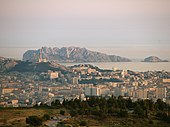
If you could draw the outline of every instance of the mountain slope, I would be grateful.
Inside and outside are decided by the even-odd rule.
[[[55,62],[37,63],[28,62],[28,61],[26,62],[22,61],[20,62],[14,67],[9,70],[10,71],[25,72],[48,72],[48,70],[57,71],[62,71],[60,72],[64,73],[69,71],[69,69],[62,65],[55,63]]]
[[[108,55],[103,53],[92,51],[89,50],[85,48],[73,47],[68,47],[56,48],[58,47],[53,48],[43,47],[42,49],[43,53],[43,57],[49,60],[50,61],[54,61],[52,60],[59,62],[130,62],[131,60],[127,58],[125,58],[118,56],[112,55]],[[39,53],[40,53],[40,49],[36,50],[30,50],[26,51],[23,55],[23,60],[26,61],[31,61],[37,59],[38,59]]]
[[[0,58],[0,72],[5,72],[9,70],[17,65],[19,61],[12,59],[1,57]]]
[[[47,62],[37,63],[25,61],[21,61],[13,59],[6,58],[2,57],[0,57],[0,72],[9,72],[13,71],[22,72],[47,72],[48,70],[57,71],[61,71],[62,73],[66,73],[70,71],[71,70],[66,67],[55,62]]]

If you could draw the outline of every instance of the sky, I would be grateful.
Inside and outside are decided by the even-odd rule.
[[[0,56],[21,59],[24,52],[29,49],[36,49],[43,46],[52,47],[67,47],[69,46],[84,47],[91,50],[99,51],[104,53],[118,55],[130,58],[143,58],[152,55],[158,56],[162,58],[170,59],[170,9],[170,0],[0,0]]]

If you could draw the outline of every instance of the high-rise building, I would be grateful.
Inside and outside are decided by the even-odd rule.
[[[156,90],[156,99],[162,99],[162,100],[166,98],[166,88],[164,87],[157,87]]]
[[[149,92],[145,89],[138,89],[136,92],[136,97],[140,99],[147,99],[147,92]]]
[[[101,94],[101,89],[97,87],[86,87],[85,90],[85,95],[88,96],[100,96]]]
[[[110,94],[110,89],[106,87],[102,87],[104,88],[101,88],[101,95],[106,95]]]
[[[121,96],[121,92],[119,87],[115,87],[114,90],[114,96],[119,97],[117,96]]]
[[[79,84],[78,80],[80,79],[77,77],[73,77],[72,82],[74,85]]]

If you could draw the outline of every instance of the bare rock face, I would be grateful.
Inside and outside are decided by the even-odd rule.
[[[112,55],[108,55],[103,53],[92,51],[89,50],[85,48],[75,47],[68,47],[56,48],[58,47],[52,48],[44,47],[42,48],[43,56],[43,57],[47,59],[48,61],[65,62],[130,62],[131,60],[127,58],[125,58],[118,56]],[[26,51],[23,55],[23,60],[26,61],[32,61],[34,59],[38,59],[39,53],[40,53],[40,49],[36,50],[30,50]]]
[[[162,60],[159,58],[155,56],[151,56],[146,58],[145,57],[144,62],[169,62],[166,60]]]

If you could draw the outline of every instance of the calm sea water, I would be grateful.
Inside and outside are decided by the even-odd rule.
[[[151,63],[147,62],[149,63],[145,62],[103,62],[101,63],[82,63],[85,64],[90,64],[94,66],[96,66],[103,69],[110,69],[115,68],[123,70],[130,70],[142,72],[145,71],[159,71],[163,70],[168,71],[170,72],[170,62],[163,62]],[[79,64],[83,64],[81,63],[59,63],[66,66],[70,66]]]

